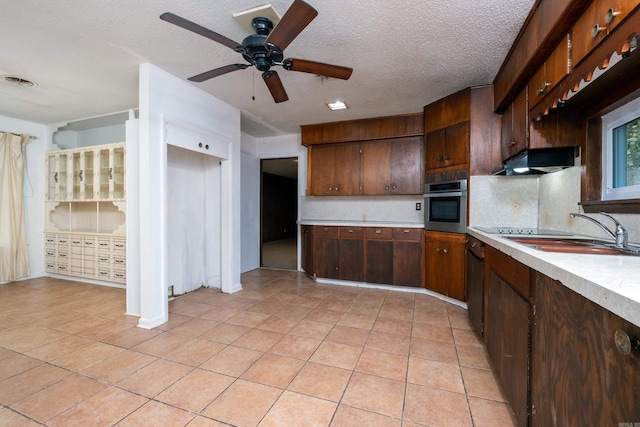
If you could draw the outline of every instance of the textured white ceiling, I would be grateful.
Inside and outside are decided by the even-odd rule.
[[[307,0],[320,14],[285,50],[285,58],[293,57],[352,67],[354,71],[351,80],[323,79],[310,74],[289,71],[276,67],[291,100],[275,105],[262,80],[260,72],[250,67],[195,85],[243,111],[243,131],[256,136],[299,133],[299,125],[417,112],[430,102],[469,86],[491,83],[535,0],[311,0]],[[22,0],[2,3],[0,23],[0,75],[9,74],[35,81],[38,85],[32,88],[18,87],[0,80],[0,114],[49,125],[138,108],[138,65],[150,62],[183,79],[207,70],[242,61],[240,55],[222,45],[160,20],[160,13],[170,11],[239,42],[248,34],[233,17],[233,13],[264,4],[261,0],[64,0]],[[346,101],[351,109],[332,112],[324,104],[338,99]],[[270,0],[273,7],[283,16],[293,0]]]

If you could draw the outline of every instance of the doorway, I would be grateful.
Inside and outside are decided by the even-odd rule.
[[[297,226],[296,222],[298,215],[298,167],[297,158],[281,158],[277,159],[261,159],[261,260],[260,265],[264,267],[292,270],[297,270]]]

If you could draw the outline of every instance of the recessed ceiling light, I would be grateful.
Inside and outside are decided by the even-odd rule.
[[[10,75],[3,75],[5,76],[1,76],[8,82],[19,86],[28,87],[32,87],[37,85],[36,83],[26,79],[21,78],[21,77]]]
[[[337,110],[346,109],[349,107],[342,101],[338,101],[331,103],[327,103],[328,108],[332,110]]]

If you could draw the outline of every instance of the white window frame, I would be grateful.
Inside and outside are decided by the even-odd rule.
[[[619,200],[640,198],[640,185],[631,186],[616,188],[613,187],[613,130],[618,127],[640,117],[640,97],[636,99],[603,116],[602,117],[602,200]]]

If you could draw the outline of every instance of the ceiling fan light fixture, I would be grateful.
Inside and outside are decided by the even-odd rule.
[[[347,104],[342,101],[334,101],[336,102],[326,104],[330,110],[334,111],[335,110],[339,110],[346,109],[348,108]]]

